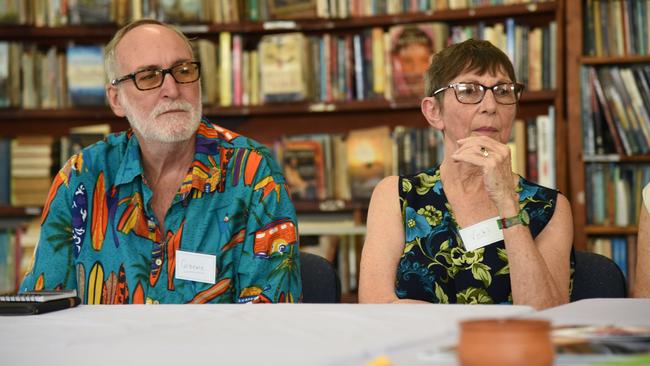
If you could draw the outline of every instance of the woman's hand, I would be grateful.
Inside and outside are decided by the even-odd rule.
[[[501,213],[502,205],[512,201],[515,188],[515,180],[511,165],[511,152],[508,146],[486,136],[472,136],[457,141],[458,149],[452,154],[451,158],[456,162],[463,162],[471,164],[481,168],[485,188],[490,198]]]

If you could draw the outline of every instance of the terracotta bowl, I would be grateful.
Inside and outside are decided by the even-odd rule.
[[[529,319],[480,319],[476,320],[460,321],[460,338],[457,353],[461,366],[489,366],[493,365],[508,366],[517,366],[521,365],[534,366],[551,366],[554,361],[554,350],[550,335],[550,322],[545,320]]]

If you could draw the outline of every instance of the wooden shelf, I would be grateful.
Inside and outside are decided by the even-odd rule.
[[[635,56],[603,57],[583,56],[580,61],[583,65],[598,65],[619,64],[642,63],[646,62],[650,62],[650,55],[639,55]]]
[[[324,32],[381,26],[386,27],[399,24],[437,21],[460,22],[464,23],[515,16],[519,18],[530,17],[533,21],[541,15],[554,16],[558,6],[556,0],[539,3],[491,6],[484,6],[466,9],[445,10],[423,13],[411,13],[339,19],[309,19],[290,21],[244,22],[233,24],[201,24],[179,25],[182,31],[191,36],[210,35],[225,31],[243,34],[266,34],[276,32],[298,31],[305,32]],[[63,41],[72,39],[92,42],[109,40],[118,28],[115,24],[104,24],[100,25],[88,25],[53,27],[40,27],[20,25],[0,25],[0,39],[27,41],[42,43],[51,43],[58,40]]]
[[[369,201],[349,201],[345,200],[331,199],[332,200],[314,201],[306,201],[294,200],[294,206],[299,213],[324,212],[347,212],[361,210],[367,210]]]
[[[0,206],[0,218],[7,218],[26,217],[24,218],[32,217],[36,217],[41,215],[42,211],[42,207],[24,207],[4,206]]]
[[[650,154],[638,155],[632,155],[632,156],[613,154],[608,154],[606,155],[589,155],[583,156],[583,161],[586,163],[605,163],[609,162],[624,163],[643,163],[650,162]]]
[[[638,232],[638,226],[627,226],[623,227],[609,226],[601,226],[589,225],[585,227],[585,232],[587,235],[602,236],[608,236],[631,235],[636,235]]]
[[[383,99],[373,99],[357,101],[344,101],[329,103],[318,103],[306,102],[269,104],[253,106],[230,107],[208,106],[204,107],[204,114],[208,116],[215,116],[219,117],[236,116],[240,117],[297,114],[352,112],[364,112],[388,110],[420,110],[420,98],[409,98],[390,101]],[[122,118],[115,116],[107,106],[99,106],[95,107],[87,107],[56,109],[28,109],[6,108],[0,109],[0,124],[6,121],[45,120],[55,121],[60,120],[66,121],[75,120],[96,121],[121,120]],[[552,103],[555,97],[555,90],[543,90],[541,91],[525,91],[520,102],[523,106],[530,103]]]

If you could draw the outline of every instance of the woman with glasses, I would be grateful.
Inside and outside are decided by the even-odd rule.
[[[425,96],[421,103],[422,113],[430,125],[444,133],[444,159],[440,165],[414,175],[387,177],[376,187],[371,199],[367,221],[368,231],[362,254],[359,290],[359,302],[426,302],[435,303],[514,304],[527,305],[540,309],[568,302],[572,261],[572,217],[568,200],[555,190],[537,185],[512,172],[510,150],[506,144],[510,136],[523,86],[516,81],[513,66],[507,55],[487,41],[469,40],[449,47],[434,56],[425,76]]]

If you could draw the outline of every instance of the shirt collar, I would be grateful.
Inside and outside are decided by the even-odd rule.
[[[193,188],[204,193],[210,193],[217,189],[217,187],[222,178],[221,173],[220,159],[216,160],[214,159],[221,156],[220,152],[221,148],[218,137],[212,135],[208,132],[214,129],[213,125],[204,120],[200,125],[198,130],[196,142],[196,148],[192,165],[182,183],[178,192],[184,196],[191,192]],[[132,130],[126,131],[126,149],[116,176],[115,185],[131,183],[137,177],[143,174],[142,159],[138,140]]]
[[[132,182],[135,178],[143,173],[139,143],[135,135],[130,128],[126,133],[126,149],[121,162],[116,176],[115,183],[117,185],[124,184]]]

